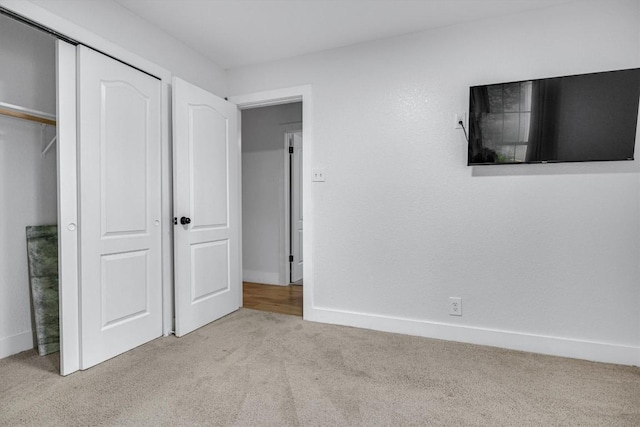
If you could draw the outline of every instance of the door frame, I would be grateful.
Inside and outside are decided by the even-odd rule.
[[[303,251],[305,259],[303,266],[304,285],[303,290],[303,317],[306,321],[311,319],[314,306],[313,297],[314,278],[313,273],[313,243],[314,239],[313,226],[313,212],[312,183],[310,177],[313,142],[313,114],[312,89],[311,85],[297,86],[239,95],[229,97],[229,101],[237,105],[240,110],[271,106],[298,102],[302,102],[302,133],[303,155],[302,163],[304,172],[303,183],[303,217],[305,221],[305,236],[303,240]],[[241,147],[242,136],[241,131],[241,116],[239,122],[239,142]],[[242,229],[240,238],[242,241]]]
[[[173,268],[172,179],[171,166],[172,158],[170,140],[170,96],[172,75],[170,71],[69,21],[65,20],[33,3],[15,0],[0,0],[0,6],[11,12],[58,33],[71,40],[92,48],[160,79],[162,87],[161,100],[161,189],[162,221],[161,227],[162,275],[162,323],[163,336],[173,333]],[[60,368],[61,375],[67,375],[79,370],[80,328],[79,282],[72,280],[67,282],[61,282],[60,289],[61,296],[60,313],[61,357]],[[58,127],[68,129],[65,138],[66,143],[58,139],[59,146],[65,147],[64,155],[77,154],[77,140],[75,132],[75,90],[76,84],[75,67],[71,78],[71,69],[67,67],[65,97],[57,96],[57,101],[63,97],[66,120],[61,123],[58,119]],[[64,253],[71,257],[70,268],[77,262],[78,240],[67,239]],[[69,215],[78,213],[77,190],[75,201],[70,198],[65,201],[64,209]],[[63,184],[71,179],[73,175],[65,175]],[[57,159],[71,164],[70,158],[63,159]],[[67,224],[62,224],[62,217],[58,222],[67,230]],[[74,46],[73,62],[76,59]],[[65,58],[72,58],[67,52]],[[75,251],[76,257],[72,255]]]
[[[284,248],[285,246],[284,268],[286,280],[286,285],[291,285],[291,262],[289,262],[289,257],[292,253],[293,248],[291,247],[292,239],[292,230],[291,207],[292,183],[290,177],[290,171],[292,166],[291,159],[291,155],[289,152],[289,140],[288,136],[298,132],[303,132],[304,122],[302,122],[303,127],[295,129],[287,129],[284,133],[284,162],[285,166],[284,171],[284,217],[285,221],[284,232]]]

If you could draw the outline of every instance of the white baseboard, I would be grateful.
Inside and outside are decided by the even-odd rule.
[[[640,347],[588,341],[507,331],[465,326],[411,319],[393,317],[314,307],[310,310],[305,310],[304,317],[307,320],[410,335],[489,346],[549,355],[625,365],[640,366]]]
[[[286,286],[286,284],[280,283],[279,273],[267,272],[256,271],[248,270],[243,270],[243,281],[264,284],[275,285],[279,285]]]
[[[34,348],[33,335],[33,331],[27,331],[20,334],[8,337],[0,338],[0,359]]]

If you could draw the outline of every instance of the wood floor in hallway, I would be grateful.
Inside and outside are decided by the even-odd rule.
[[[243,282],[243,307],[258,310],[300,316],[302,316],[303,310],[303,287],[298,285],[281,286],[273,285],[269,285],[247,282]]]

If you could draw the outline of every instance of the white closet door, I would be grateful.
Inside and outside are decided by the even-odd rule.
[[[76,47],[59,39],[56,43],[57,137],[58,207],[59,261],[60,351],[60,371],[62,375],[67,375],[78,370],[80,365],[79,358],[79,339],[78,237],[77,233],[78,213],[77,149],[76,136],[77,128],[76,91],[77,87],[76,74]]]
[[[176,335],[182,336],[239,308],[241,300],[240,251],[239,247],[240,201],[239,170],[240,154],[238,136],[238,111],[236,106],[180,79],[173,78],[174,213],[177,223],[174,228]]]
[[[161,121],[160,110],[161,88],[160,81],[142,72],[83,46],[78,46],[79,74],[79,163],[80,185],[81,369],[85,369],[160,336],[162,332],[161,237]]]

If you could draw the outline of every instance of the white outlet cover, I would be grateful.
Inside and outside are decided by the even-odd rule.
[[[466,113],[458,113],[454,114],[454,129],[462,129],[462,127],[459,123],[461,120],[464,124],[466,121]]]
[[[453,316],[462,316],[462,311],[461,298],[459,297],[450,297],[449,300],[449,314]]]

